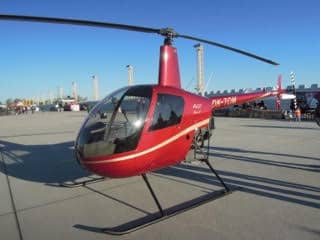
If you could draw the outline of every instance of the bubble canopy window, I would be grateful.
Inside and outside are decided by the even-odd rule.
[[[123,88],[109,95],[94,107],[84,123],[76,141],[76,145],[77,155],[82,158],[89,158],[110,155],[130,151],[136,149],[144,124],[150,104],[152,92],[152,87],[148,86],[135,86]]]

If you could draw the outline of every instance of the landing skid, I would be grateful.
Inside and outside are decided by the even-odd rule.
[[[206,163],[206,164],[214,175],[215,175],[223,187],[222,190],[212,192],[204,195],[187,201],[166,209],[163,209],[148,179],[146,173],[141,175],[148,188],[151,195],[157,206],[159,211],[141,218],[136,219],[120,225],[114,227],[108,228],[96,228],[77,224],[75,227],[81,229],[90,231],[99,232],[105,233],[113,235],[122,235],[130,233],[146,227],[164,220],[209,202],[227,195],[233,192],[224,182],[217,172],[215,171],[213,167],[209,161],[209,145],[210,139],[208,139],[208,145],[207,151],[203,151],[203,145],[198,145],[195,139],[193,144],[195,149],[201,155],[201,158],[197,158],[196,160]]]
[[[60,182],[60,186],[64,187],[73,188],[84,186],[87,186],[85,185],[94,183],[98,182],[103,181],[107,178],[105,177],[95,177],[97,178],[92,178],[80,181],[65,182],[61,183]]]
[[[163,221],[169,218],[204,204],[222,197],[233,192],[228,188],[210,193],[193,199],[174,206],[163,210],[156,196],[153,191],[149,182],[146,175],[144,173],[142,176],[144,180],[147,185],[150,192],[158,207],[159,211],[150,215],[137,219],[115,227],[109,228],[105,228],[101,229],[102,232],[113,235],[122,235],[130,233],[149,226],[156,223]]]

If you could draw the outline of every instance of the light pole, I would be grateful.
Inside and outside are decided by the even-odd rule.
[[[94,101],[98,101],[99,97],[99,91],[98,84],[98,80],[97,76],[93,75],[92,77],[93,83],[93,99]]]
[[[291,71],[290,74],[290,80],[292,84],[293,89],[293,93],[295,97],[293,100],[293,107],[295,111],[297,108],[296,92],[295,81],[295,75],[293,71]]]
[[[203,47],[201,44],[197,44],[193,47],[196,48],[197,54],[197,76],[198,84],[196,89],[200,95],[204,95],[204,85],[203,78],[204,80],[203,61]]]
[[[126,66],[128,70],[128,84],[130,87],[133,83],[133,66],[132,65],[128,65]]]
[[[75,101],[76,102],[78,102],[78,99],[77,86],[76,82],[72,82],[72,94]]]

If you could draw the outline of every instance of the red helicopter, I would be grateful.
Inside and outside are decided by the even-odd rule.
[[[210,163],[208,153],[212,127],[213,110],[271,96],[279,97],[282,92],[281,87],[269,92],[264,90],[257,92],[214,97],[209,98],[188,92],[181,88],[177,50],[172,44],[174,38],[183,38],[212,45],[245,55],[273,65],[279,64],[272,61],[244,51],[215,42],[177,33],[172,28],[165,28],[157,29],[130,25],[82,20],[12,15],[0,15],[0,20],[39,22],[79,25],[107,28],[158,34],[164,37],[164,43],[160,48],[159,71],[158,84],[130,86],[122,88],[112,93],[102,100],[92,109],[83,123],[75,142],[75,154],[79,163],[91,172],[108,178],[121,178],[141,175],[158,207],[159,211],[151,217],[134,221],[112,228],[102,229],[102,231],[112,234],[122,234],[130,232],[167,218],[216,198],[217,194],[211,194],[200,199],[195,199],[183,204],[183,207],[172,209],[163,209],[152,188],[146,174],[184,161],[191,148],[204,154],[199,160],[205,162],[218,179],[224,188],[220,196],[231,192]],[[197,138],[208,140],[207,146],[199,145]]]

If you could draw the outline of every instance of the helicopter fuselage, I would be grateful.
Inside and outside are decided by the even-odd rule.
[[[190,148],[195,133],[199,128],[208,127],[211,116],[211,105],[208,99],[185,91],[174,87],[164,87],[156,85],[145,85],[141,86],[136,86],[125,89],[116,100],[117,92],[107,97],[91,111],[87,119],[84,123],[79,133],[76,143],[76,155],[81,164],[93,172],[100,175],[116,178],[117,177],[128,177],[155,170],[181,162],[185,157]]]

